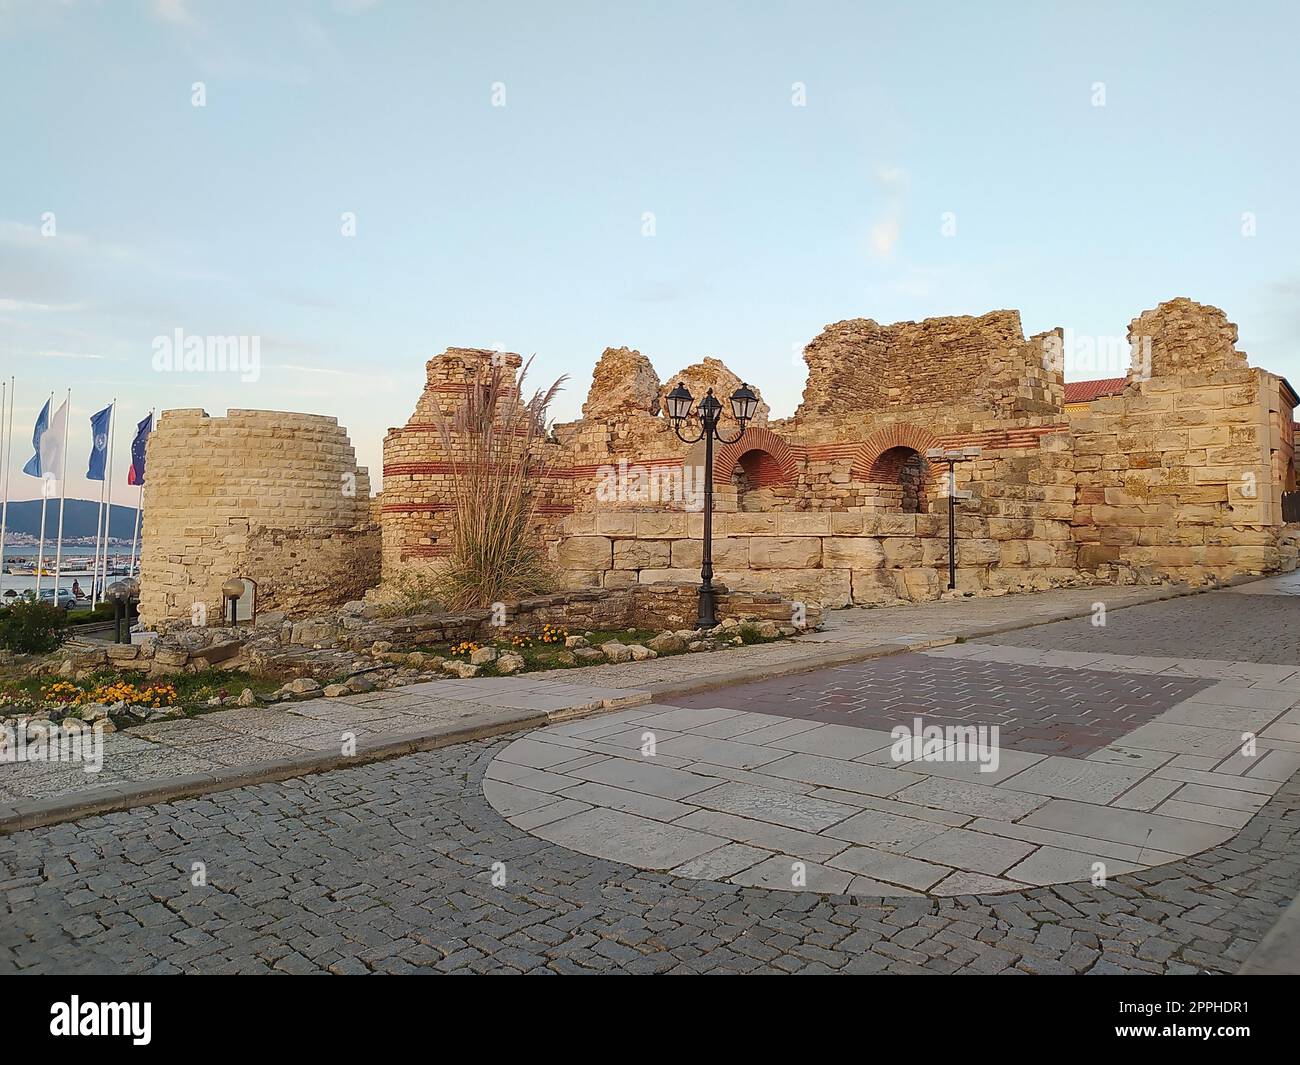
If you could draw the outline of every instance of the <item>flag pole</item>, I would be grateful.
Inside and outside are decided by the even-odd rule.
[[[10,465],[12,454],[13,406],[15,381],[12,376],[8,382],[1,382],[5,387],[5,393],[0,398],[0,421],[5,427],[5,438],[0,443],[0,494],[2,498],[0,505],[0,583],[3,579],[5,546],[7,527],[7,511],[10,476]],[[8,399],[8,410],[5,409],[4,399]]]
[[[91,575],[92,588],[91,593],[91,606],[92,612],[96,605],[96,599],[97,577],[99,565],[105,486],[104,478],[101,477],[101,486],[97,516],[96,536]],[[95,452],[94,424],[92,415],[92,458]]]
[[[106,514],[104,530],[102,587],[106,587],[107,579],[109,541],[111,533],[111,514],[112,502],[111,491],[115,437],[116,415],[116,397],[114,397],[110,415],[108,461],[106,469]],[[92,580],[98,580],[100,571],[100,561],[97,555],[95,568],[97,576]]]
[[[70,392],[69,387],[65,400],[65,409],[60,478],[60,486],[61,494],[57,532],[54,583],[54,605],[58,607],[59,585],[61,566],[62,541],[66,498],[66,482],[67,448],[69,425],[71,419]]]
[[[142,478],[139,488],[139,494],[133,539],[129,573],[133,577],[138,575],[138,562],[137,549],[141,520],[144,483]],[[150,408],[150,436],[155,428],[153,422],[154,408]]]
[[[36,600],[40,600],[43,570],[43,555],[46,525],[46,512],[48,497],[48,480],[46,472],[42,468],[41,473],[41,501],[40,532],[38,548],[38,557],[35,574],[36,578]],[[53,390],[49,398],[51,413],[54,396]],[[37,440],[37,454],[40,454],[40,441]],[[57,599],[57,590],[55,594]]]
[[[7,527],[7,510],[10,481],[10,464],[12,456],[12,437],[15,379],[12,375],[9,382],[5,383],[6,391],[4,396],[0,398],[0,421],[5,425],[5,438],[0,444],[0,491],[3,500],[0,504],[0,582],[3,578],[5,546]],[[8,399],[8,410],[5,410],[4,399]]]

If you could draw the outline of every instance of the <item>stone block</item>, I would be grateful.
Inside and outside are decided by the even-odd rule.
[[[664,568],[670,565],[672,544],[668,541],[660,540],[618,539],[613,542],[613,565],[616,569],[629,570],[638,570],[652,568]]]
[[[582,571],[602,571],[612,568],[613,550],[613,541],[606,536],[572,536],[561,541],[556,561],[560,568],[567,570]]]
[[[823,565],[829,568],[847,568],[854,571],[865,570],[885,565],[886,555],[880,539],[868,537],[830,536],[822,540],[822,551]]]
[[[817,537],[772,537],[756,536],[749,539],[749,564],[752,569],[808,569],[820,566],[822,559],[822,540]]]
[[[712,550],[714,568],[743,569],[749,567],[749,539],[742,537],[714,538]],[[672,541],[671,564],[673,568],[692,569],[698,571],[702,563],[702,539],[689,539]]]

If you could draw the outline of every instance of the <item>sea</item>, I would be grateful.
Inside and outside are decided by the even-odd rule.
[[[88,597],[91,593],[91,566],[89,560],[93,552],[74,552],[66,557],[60,570],[59,586],[71,590],[74,578]],[[20,593],[35,590],[37,582],[35,574],[0,573],[0,603],[9,598],[3,594],[11,590]],[[6,547],[4,558],[4,568],[28,568],[34,565],[36,553],[25,545]],[[110,554],[108,583],[127,574],[130,557],[130,548]],[[41,580],[41,588],[52,589],[54,582],[54,557],[47,555],[44,564],[45,573]]]

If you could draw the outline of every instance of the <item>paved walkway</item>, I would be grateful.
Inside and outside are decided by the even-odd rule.
[[[365,695],[218,711],[196,718],[157,723],[105,736],[103,770],[87,774],[78,763],[0,763],[0,831],[182,794],[198,794],[241,783],[352,764],[358,759],[398,753],[642,702],[661,694],[928,647],[975,633],[1087,613],[1101,595],[1112,609],[1176,595],[1168,587],[1064,590],[1005,597],[950,601],[895,608],[830,612],[826,630],[790,641],[634,663],[537,673],[515,678],[450,679]]]
[[[786,889],[877,895],[993,893],[1020,890],[1025,884],[1087,883],[1194,854],[1230,839],[1300,766],[1300,674],[1296,667],[1100,656],[979,644],[959,646],[791,678],[741,685],[680,701],[679,707],[653,704],[535,732],[508,745],[488,770],[484,794],[513,825],[580,852],[685,876]],[[999,727],[982,761],[945,738],[931,750],[896,749],[889,730],[896,726]],[[1258,737],[1243,755],[1243,734]]]
[[[1111,879],[1106,886],[1035,888],[1000,896],[877,898],[781,891],[685,878],[582,855],[519,830],[496,814],[479,791],[484,772],[506,740],[498,739],[0,837],[0,971],[77,973],[551,972],[1231,973],[1250,957],[1300,884],[1300,781],[1286,785],[1235,839],[1191,859]]]
[[[157,972],[573,971],[1227,972],[1295,937],[1269,933],[1300,888],[1300,773],[1281,783],[1283,757],[1300,749],[1285,711],[1238,702],[1274,694],[1294,700],[1293,675],[1212,657],[1224,634],[1207,631],[1180,641],[1180,659],[1162,662],[1103,651],[1067,652],[1091,657],[1055,660],[1022,645],[1043,629],[804,675],[803,691],[850,690],[847,700],[804,699],[802,708],[777,714],[734,686],[704,697],[713,707],[650,708],[649,703],[552,726],[525,737],[495,739],[24,831],[0,838],[0,971]],[[618,813],[630,793],[644,810],[653,793],[624,778],[602,779],[600,766],[645,765],[634,719],[676,714],[655,724],[656,769],[697,776],[702,754],[715,758],[711,793],[762,774],[770,791],[812,783],[767,806],[735,788],[698,804],[699,791],[660,800],[697,807],[689,813],[834,839],[827,829],[782,825],[806,798],[854,808],[859,825],[879,824],[881,813],[939,827],[920,847],[954,831],[1109,859],[1106,884],[1013,885],[997,893],[947,895],[855,869],[859,893],[765,888],[720,870],[657,871],[541,838],[546,829],[583,812],[567,802]],[[882,713],[907,714],[908,671],[935,664],[924,702],[957,721],[959,685],[986,697],[994,685],[1031,692],[1055,715],[1060,734],[1044,736],[1025,728],[991,785],[871,759],[880,749],[845,756],[847,737],[879,732]],[[1118,873],[1118,847],[1146,847],[1145,837],[1117,838],[1116,824],[1150,825],[1150,816],[1179,821],[1224,840],[1195,855]],[[1110,802],[1058,798],[1046,779],[1020,790],[1006,785],[1056,760],[1142,772],[1142,778]],[[909,788],[950,788],[940,801],[895,792],[881,796],[806,777],[818,758],[848,766],[848,773],[909,775]],[[957,845],[924,855],[900,852],[894,841],[849,839],[831,859],[856,849],[950,870],[938,884],[962,875],[1011,879],[1030,853],[1000,873],[962,868]],[[1287,591],[1280,583],[1195,599],[1227,629],[1250,623],[1250,602]],[[1239,767],[1219,744],[1241,721],[1203,722],[1189,717],[1238,710],[1251,716],[1264,754]],[[1097,685],[1099,731],[1056,703],[1042,672],[1074,670],[1079,701]],[[1037,804],[1021,818],[964,809],[949,796],[973,789]],[[1109,614],[1131,631],[1168,632],[1182,600]],[[1105,811],[1087,825],[1030,823],[1061,805]],[[546,796],[546,805],[510,812],[514,825],[489,804],[524,791]],[[578,799],[535,787],[558,768],[587,790]],[[533,749],[564,748],[564,760],[541,769],[507,753]],[[1027,746],[1061,741],[1075,748],[1105,741],[1089,753],[1045,754]],[[748,747],[782,752],[758,766],[729,764]],[[1148,810],[1119,804],[1142,785],[1153,789]],[[746,847],[763,851],[763,842],[730,839],[698,856]],[[871,700],[854,698],[846,673],[870,686]],[[1220,791],[1249,796],[1250,811],[1221,801]],[[820,719],[829,714],[872,716],[865,725]],[[1094,757],[1109,748],[1127,752],[1115,764]],[[1234,817],[1231,825],[1206,820],[1208,809]],[[841,745],[807,751],[819,734]],[[1201,809],[1153,811],[1172,801]]]

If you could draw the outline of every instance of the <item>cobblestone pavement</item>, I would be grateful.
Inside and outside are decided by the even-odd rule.
[[[921,714],[929,725],[999,725],[1002,746],[1016,750],[1081,758],[1100,749],[1211,684],[1208,680],[1032,666],[989,661],[967,661],[922,654],[912,654],[820,671],[814,680],[807,675],[776,678],[672,700],[674,705],[704,709],[719,707],[886,731]]]
[[[1148,871],[1114,877],[1105,888],[1057,886],[992,897],[875,899],[762,889],[681,879],[576,854],[512,828],[489,807],[478,786],[485,768],[506,741],[490,741],[0,837],[0,972],[531,972],[880,972],[1181,973],[1234,971],[1268,930],[1300,886],[1300,775],[1291,779],[1234,839],[1200,855]],[[191,884],[199,861],[206,867],[206,887]],[[505,886],[491,884],[493,863],[502,863]]]
[[[708,972],[1234,972],[1300,889],[1300,774],[1292,775],[1256,813],[1241,812],[1226,842],[1161,866],[1112,876],[1105,886],[1059,884],[992,895],[918,896],[830,895],[687,878],[577,853],[508,823],[486,802],[481,783],[492,760],[513,741],[503,738],[0,836],[0,972]],[[1185,715],[1189,723],[1220,714],[1219,728],[1285,703],[1300,673],[1268,662],[1297,664],[1287,626],[1295,601],[1274,594],[1278,583],[1260,582],[1242,589],[1111,612],[1107,629],[1061,623],[931,654],[1050,669],[1065,661],[1072,668],[1216,682],[1192,699],[1225,696]],[[1300,725],[1273,724],[1276,735],[1260,760],[1276,780],[1288,776],[1285,760],[1300,753]],[[1220,753],[1173,753],[1162,734],[1147,738],[1187,782],[1216,769]],[[1043,653],[1033,641],[1066,638],[1114,642]]]
[[[1234,589],[1107,611],[1105,626],[1094,626],[1090,618],[1063,621],[984,638],[981,642],[1070,651],[1217,659],[1243,662],[1300,665],[1300,595],[1296,594],[1290,577],[1269,579]],[[1096,590],[1097,602],[1107,602],[1107,590]]]

